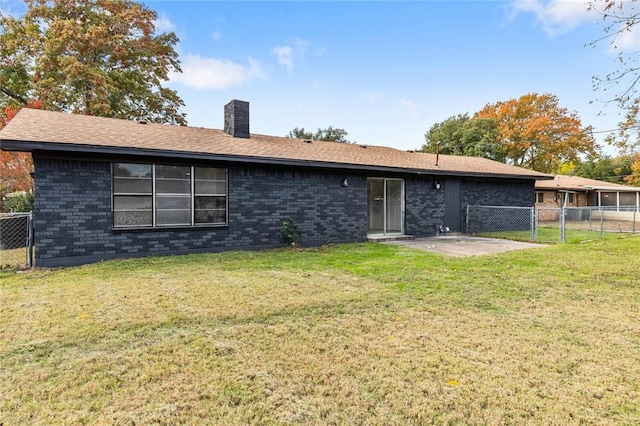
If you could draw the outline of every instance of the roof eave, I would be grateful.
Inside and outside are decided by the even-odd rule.
[[[505,178],[509,179],[532,180],[553,179],[553,177],[535,175],[480,172],[472,172],[449,170],[419,169],[357,164],[351,163],[338,163],[322,161],[304,160],[270,157],[244,156],[168,150],[158,150],[127,147],[103,146],[47,142],[39,142],[2,139],[0,143],[0,148],[6,151],[29,152],[39,151],[48,152],[75,153],[114,155],[150,157],[165,157],[174,159],[178,156],[183,159],[219,161],[236,163],[312,167],[335,169],[360,170],[421,175],[444,176]]]

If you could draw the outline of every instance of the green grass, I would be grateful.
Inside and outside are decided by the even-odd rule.
[[[570,244],[599,239],[616,239],[620,237],[620,232],[605,231],[601,236],[600,230],[592,231],[588,230],[567,228],[565,232],[565,242]],[[492,232],[480,233],[476,236],[507,239],[510,240],[529,242],[531,241],[531,233],[528,229],[527,231],[512,231]],[[537,237],[534,241],[549,244],[560,243],[560,229],[557,227],[540,227],[537,231]]]
[[[77,268],[0,273],[0,424],[401,424],[640,424],[640,291],[637,275],[640,268],[640,238],[618,235],[581,244],[554,245],[547,248],[457,259],[384,244],[356,244],[295,251],[238,252],[114,261]]]

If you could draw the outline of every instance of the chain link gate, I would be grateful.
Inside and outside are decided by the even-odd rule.
[[[9,269],[18,268],[26,266],[29,267],[33,266],[33,252],[34,248],[33,227],[33,212],[27,213],[0,213],[0,269]]]

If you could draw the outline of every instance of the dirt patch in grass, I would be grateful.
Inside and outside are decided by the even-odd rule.
[[[234,253],[121,261],[56,271],[37,270],[26,274],[0,274],[0,358],[3,364],[0,373],[0,423],[9,424],[528,424],[634,424],[640,422],[640,292],[636,278],[640,260],[623,254],[639,252],[640,239],[631,238],[472,258],[452,259],[426,252],[374,244],[338,246],[317,250]]]

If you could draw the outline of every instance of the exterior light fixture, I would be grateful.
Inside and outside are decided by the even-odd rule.
[[[440,181],[436,180],[434,182],[434,188],[437,190],[439,190],[441,187]]]
[[[347,178],[343,178],[341,184],[344,187],[348,187],[349,185],[348,180]]]

